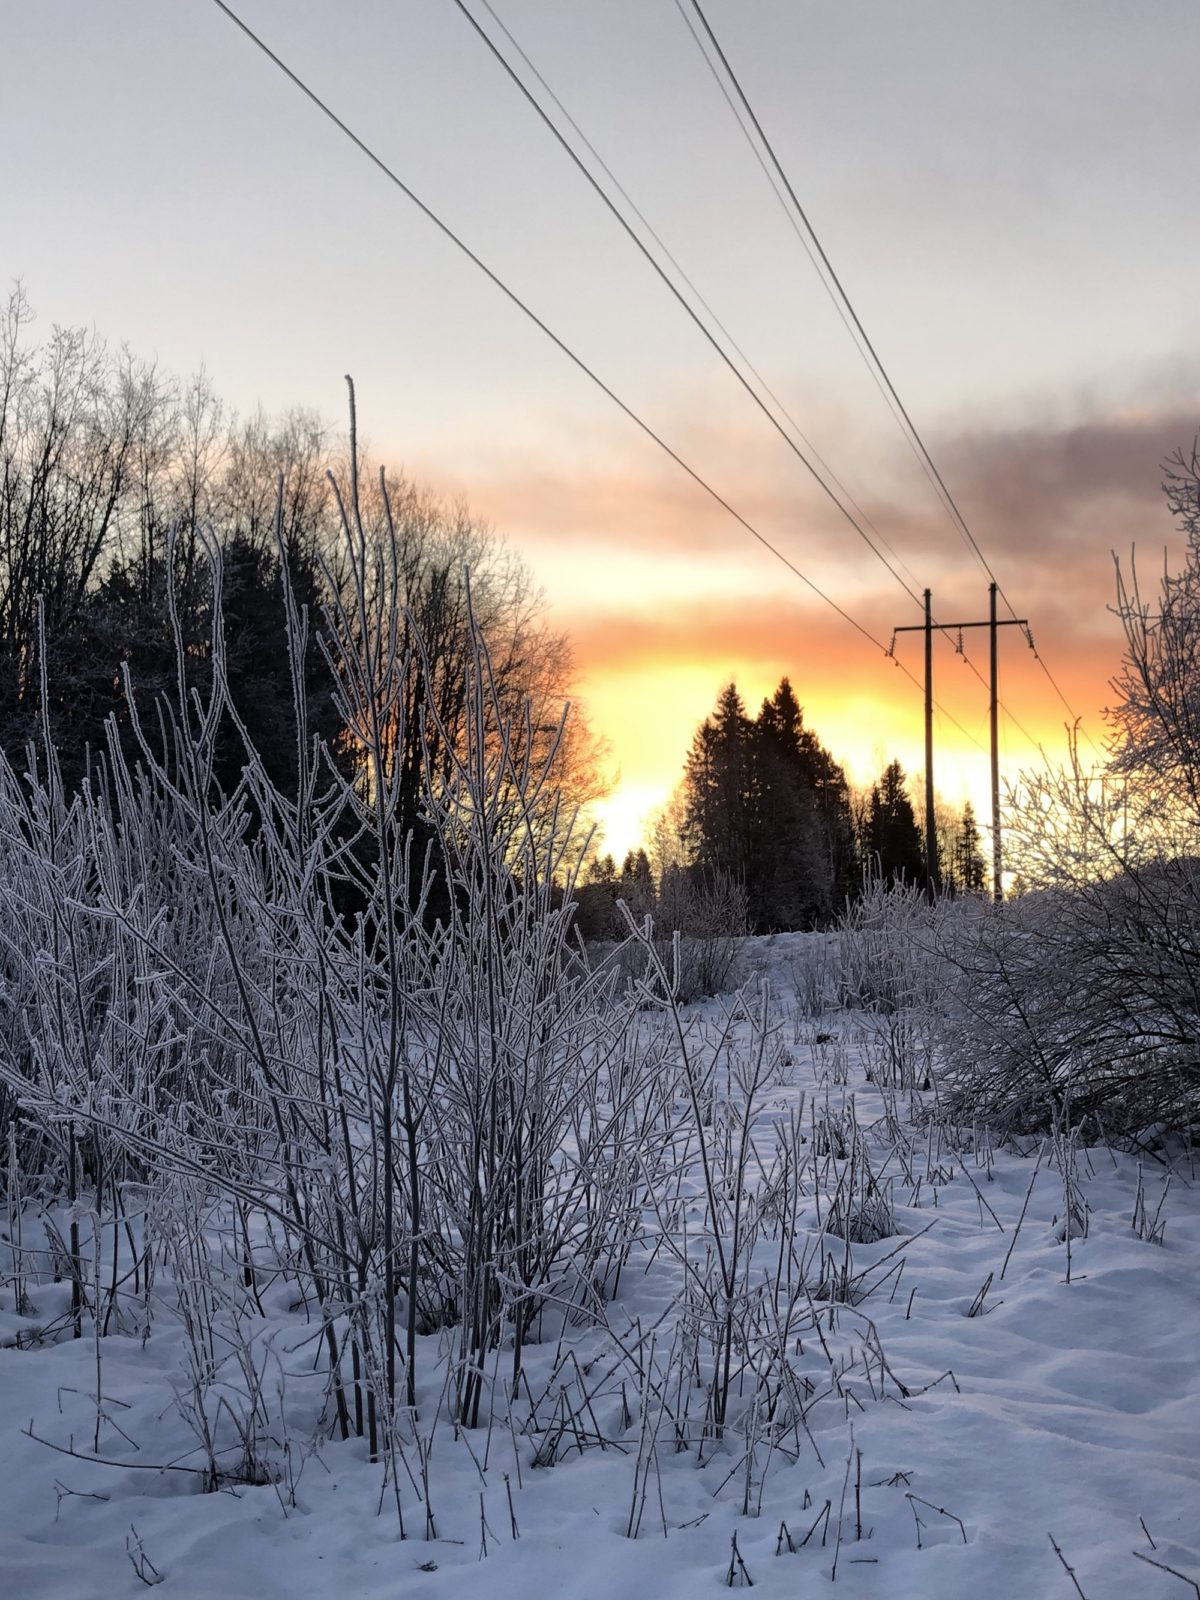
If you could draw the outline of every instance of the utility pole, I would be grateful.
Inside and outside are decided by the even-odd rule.
[[[993,581],[989,587],[989,618],[985,621],[971,621],[936,624],[936,631],[961,634],[966,629],[985,627],[989,629],[990,679],[990,778],[991,782],[993,899],[998,903],[1003,899],[999,779],[998,723],[998,628],[1017,625],[1029,633],[1028,619],[1011,618],[1001,622],[997,618],[997,585]],[[936,839],[934,824],[932,740],[933,735],[932,658],[932,637],[935,627],[932,621],[930,590],[924,590],[925,619],[923,624],[895,628],[893,638],[901,632],[920,631],[925,634],[925,738],[926,760],[926,865],[931,899],[939,880]]]
[[[1000,822],[998,728],[998,653],[997,584],[993,580],[989,585],[990,721],[990,774],[992,818],[993,900],[998,905],[1002,900],[1002,860]]]
[[[930,588],[923,590],[924,612],[924,624],[895,628],[894,635],[910,631],[922,631],[924,635],[924,668],[925,798],[925,822],[926,892],[930,901],[934,900],[939,884],[939,872],[935,817],[933,766],[932,613]]]
[[[939,883],[939,868],[936,829],[933,770],[933,722],[931,590],[927,588],[923,591],[924,607],[924,652],[925,776],[925,804],[927,895],[931,902],[935,898]]]

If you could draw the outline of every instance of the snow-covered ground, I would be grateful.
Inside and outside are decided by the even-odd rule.
[[[287,1446],[274,1460],[276,1483],[201,1494],[195,1444],[177,1405],[187,1349],[177,1324],[162,1316],[149,1335],[38,1341],[37,1330],[64,1318],[67,1286],[31,1280],[23,1316],[6,1279],[0,1298],[0,1596],[34,1600],[112,1600],[160,1581],[163,1596],[260,1600],[306,1596],[651,1596],[674,1600],[752,1582],[765,1597],[838,1591],[893,1600],[1020,1600],[1083,1593],[1090,1600],[1185,1600],[1200,1574],[1200,1192],[1190,1164],[1177,1161],[1152,1241],[1133,1229],[1140,1167],[1131,1153],[1078,1150],[1070,1196],[1052,1150],[993,1150],[984,1135],[889,1120],[907,1109],[868,1080],[864,1019],[844,1012],[815,1017],[797,1003],[794,970],[802,935],[759,944],[751,958],[770,978],[781,1065],[755,1099],[762,1134],[802,1102],[815,1145],[821,1107],[864,1128],[882,1193],[890,1191],[895,1229],[874,1242],[851,1244],[851,1303],[814,1292],[823,1250],[833,1270],[847,1267],[844,1242],[818,1229],[812,1181],[803,1182],[793,1241],[806,1289],[791,1326],[788,1360],[805,1397],[804,1425],[781,1438],[743,1408],[721,1438],[672,1450],[662,1417],[682,1402],[655,1382],[672,1367],[684,1266],[658,1235],[652,1214],[602,1327],[580,1325],[527,1353],[533,1425],[518,1433],[503,1420],[459,1433],[435,1387],[425,1391],[399,1476],[406,1537],[401,1538],[395,1493],[361,1441],[314,1440],[322,1399],[313,1324],[289,1279],[267,1287],[254,1333],[269,1411],[289,1422]],[[1151,1233],[1167,1169],[1143,1157],[1144,1235]],[[437,1334],[423,1371],[437,1373]],[[766,1242],[749,1271],[767,1270]]]

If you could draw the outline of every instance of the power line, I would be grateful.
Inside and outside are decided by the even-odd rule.
[[[741,84],[698,0],[689,1],[768,157],[805,232],[796,232],[831,296],[849,330],[881,389],[933,488],[961,536],[997,589],[1013,619],[1017,612],[978,543],[892,381],[851,300],[831,262]],[[768,178],[779,202],[791,219],[785,200],[748,131],[715,66],[683,8],[683,0],[676,0],[676,5],[713,76]],[[1029,636],[1029,643],[1036,661],[1073,721],[1082,727],[1082,722]],[[809,238],[828,277],[827,281],[809,247]],[[1083,735],[1096,751],[1097,747],[1086,728]]]
[[[636,427],[665,453],[704,492],[813,593],[885,657],[890,654],[881,641],[792,562],[790,558],[768,539],[600,378],[592,368],[544,322],[528,303],[482,260],[480,256],[327,104],[224,0],[212,2],[312,104],[450,241],[484,274],[486,278],[544,334]],[[939,705],[938,709],[976,746],[978,741]],[[894,662],[919,690],[920,684],[902,663]]]
[[[278,68],[411,203],[486,276],[488,280],[544,334],[632,423],[678,465],[705,493],[812,592],[885,656],[888,652],[882,642],[830,596],[742,514],[600,378],[598,374],[511,287],[417,194],[299,75],[290,68],[224,0],[213,0],[213,4]]]
[[[917,593],[901,576],[845,504],[767,405],[741,370],[634,229],[533,93],[485,30],[463,0],[452,0],[457,8],[632,242],[748,395],[850,526],[916,604],[920,603]]]
[[[978,681],[985,689],[989,688],[988,683],[963,646],[960,632],[958,642],[955,647],[956,652]],[[1001,699],[1000,708],[1031,745],[1040,748],[1039,743]],[[955,624],[939,624],[935,622],[934,629],[948,636],[959,630]],[[1015,618],[1009,621],[1021,626],[1024,633],[1028,636],[1028,627]]]
[[[893,414],[910,449],[937,492],[941,478],[930,477],[930,467],[937,474],[930,457],[928,466],[921,457],[925,447],[913,427],[916,443],[904,424],[911,422],[858,317],[791,186],[738,80],[698,5],[696,9],[763,143],[769,153],[803,226],[799,225],[773,171],[764,158],[749,129],[738,105],[731,96],[685,10],[682,0],[675,0],[677,9],[760,168],[776,196],[790,224],[883,399]],[[960,643],[958,652],[979,683],[986,689],[988,684],[979,669]],[[976,557],[992,581],[996,581],[980,551],[975,547]],[[964,522],[962,528],[973,546],[974,542]],[[822,261],[828,271],[830,282],[822,270]],[[813,252],[813,246],[819,252],[820,262]]]
[[[648,218],[489,0],[481,0],[484,9],[609,181],[703,309],[802,443],[861,521],[902,569],[915,587],[919,583],[911,569],[804,431],[796,418],[753,361]]]
[[[845,308],[861,346],[885,387],[894,411],[914,446],[927,477],[952,517],[958,530],[992,581],[995,577],[923,441],[889,374],[801,203],[791,182],[698,0],[689,1],[732,86],[738,101],[748,117],[791,204],[814,248],[838,300]],[[705,59],[716,76],[715,67],[705,51]]]
[[[656,273],[743,387],[845,518],[903,589],[916,601],[914,590],[904,581],[791,438],[582,160],[579,155],[464,2],[453,0],[465,18]],[[867,350],[859,349],[902,427],[911,432],[910,446],[921,453],[918,457],[989,577],[1004,594],[957,507],[863,327],[697,0],[692,2],[837,291],[836,297],[827,282],[825,286],[852,336],[856,330]],[[861,511],[827,464],[814,449],[801,430],[488,0],[481,2],[505,37],[617,191],[763,388],[882,544],[888,544],[878,530]],[[677,6],[778,197],[787,206],[770,172],[763,162],[733,101],[730,98],[679,1]],[[985,679],[960,644],[959,653],[978,681],[986,687]],[[796,230],[814,268],[821,273],[803,232]],[[1004,706],[1005,712],[1032,744],[1037,744],[1018,719]],[[1056,691],[1069,711],[1071,708],[1055,682]],[[1003,596],[1013,616],[1016,616],[1006,594]],[[955,721],[955,726],[968,738],[972,737]],[[1049,678],[1049,669],[1033,651]]]
[[[737,124],[750,152],[775,195],[786,220],[808,258],[834,309],[846,330],[868,373],[888,408],[895,414],[894,403],[862,344],[843,303],[824,274],[807,236],[788,204],[787,197],[748,127],[743,113],[729,91],[684,7],[683,0],[675,0],[676,8],[715,84]],[[919,462],[919,453],[905,432],[905,441]],[[897,423],[903,428],[902,420],[896,415]]]
[[[987,754],[987,747],[956,718],[935,698],[932,704],[936,713],[950,723],[957,731],[983,754]],[[923,686],[920,680],[901,662],[893,656],[894,663],[918,690],[923,693]]]
[[[1072,719],[1073,723],[1079,727],[1088,743],[1099,757],[1103,754],[1098,747],[1080,718],[1073,708],[1039,651],[1033,639],[1031,630],[1026,629],[1027,641],[1036,661],[1054,690],[1059,700]]]
[[[778,422],[753,392],[746,380],[701,321],[694,310],[686,301],[659,262],[655,260],[645,245],[605,192],[560,130],[555,125],[544,109],[471,12],[463,0],[454,0],[455,4],[526,99],[615,218],[670,291],[720,355],[778,431],[783,432]],[[806,444],[812,449],[811,444],[774,393],[681,265],[585,133],[488,0],[481,0],[483,6],[542,88],[622,197],[707,312],[766,392],[772,398]],[[823,482],[822,487],[859,534],[911,597],[916,600],[913,590],[899,578],[895,571],[873,546],[853,517],[849,516],[844,507]],[[939,705],[938,710],[965,738],[979,749],[984,751],[984,746],[950,713]],[[861,514],[861,510],[819,454],[813,449],[814,454],[829,475]],[[959,653],[979,682],[986,688],[986,681],[960,644]],[[922,686],[904,664],[895,662],[919,690]],[[820,483],[820,478],[800,451],[788,440],[793,449]],[[888,543],[864,514],[863,518],[883,544]],[[888,546],[897,560],[902,559]]]

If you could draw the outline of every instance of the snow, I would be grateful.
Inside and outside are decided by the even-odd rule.
[[[793,1366],[814,1381],[808,1436],[773,1450],[758,1444],[747,1484],[744,1412],[704,1454],[643,1445],[657,1406],[650,1380],[679,1335],[685,1265],[648,1226],[602,1327],[572,1326],[528,1352],[528,1379],[542,1427],[518,1434],[502,1419],[464,1434],[454,1428],[437,1387],[439,1334],[427,1335],[426,1383],[400,1479],[406,1538],[400,1538],[394,1493],[361,1440],[316,1439],[323,1393],[312,1321],[283,1281],[265,1293],[253,1340],[274,1431],[288,1430],[274,1483],[199,1493],[194,1439],[179,1410],[188,1347],[177,1321],[156,1315],[150,1334],[37,1338],[69,1310],[66,1285],[29,1280],[30,1307],[17,1308],[10,1276],[0,1273],[0,1595],[32,1600],[105,1600],[144,1592],[147,1579],[178,1600],[552,1595],[567,1600],[634,1594],[684,1600],[726,1585],[734,1535],[745,1574],[764,1597],[834,1592],[899,1600],[994,1600],[1074,1594],[1065,1560],[1087,1600],[1180,1600],[1200,1578],[1200,1193],[1187,1160],[1176,1161],[1158,1244],[1133,1231],[1139,1159],[1107,1148],[1079,1150],[1076,1176],[1088,1223],[1066,1237],[1063,1177],[1048,1153],[992,1149],[981,1131],[903,1127],[916,1184],[908,1182],[880,1088],[867,1080],[868,1036],[861,1017],[840,1011],[814,1021],[798,1008],[793,965],[816,935],[756,942],[754,979],[768,978],[786,1063],[756,1101],[759,1131],[799,1107],[852,1104],[894,1208],[895,1233],[851,1248],[854,1275],[875,1288],[854,1306],[815,1300]],[[587,1386],[603,1447],[555,1425],[558,1388]],[[796,1250],[843,1261],[843,1241],[817,1232],[811,1202],[799,1216]],[[1147,1210],[1153,1215],[1167,1172],[1143,1156]],[[415,1487],[425,1439],[433,1538]],[[721,1014],[709,1001],[692,1011],[700,1025]],[[102,1414],[95,1462],[97,1362]],[[22,1219],[27,1242],[38,1223],[32,1209]]]

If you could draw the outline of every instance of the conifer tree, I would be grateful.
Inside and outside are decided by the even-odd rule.
[[[814,733],[800,723],[798,737],[802,774],[812,793],[821,833],[821,846],[827,871],[828,887],[823,908],[826,916],[836,913],[856,891],[860,876],[849,788],[843,769],[822,745]],[[791,687],[786,677],[779,688],[791,695]]]
[[[713,715],[696,731],[683,783],[684,833],[693,872],[723,874],[744,887],[752,927],[763,932],[825,923],[852,891],[857,872],[849,794],[843,772],[804,723],[802,711],[790,682],[784,677],[772,697],[764,701],[756,721],[749,722],[734,683],[723,690]]]
[[[924,886],[926,878],[922,842],[913,807],[905,788],[905,774],[899,761],[892,761],[872,790],[867,811],[865,844],[868,870],[879,875],[888,887],[901,883]]]
[[[763,930],[812,926],[827,919],[834,903],[835,891],[830,831],[825,813],[825,785],[838,770],[815,738],[804,726],[802,712],[789,680],[784,677],[772,698],[764,701],[755,727],[755,845],[751,883],[751,912],[756,926]]]
[[[590,863],[576,896],[575,927],[580,937],[588,941],[613,939],[620,935],[620,920],[616,905],[618,890],[618,878],[616,865],[612,854],[608,854]]]
[[[648,912],[653,912],[655,897],[655,886],[649,859],[644,847],[627,852],[623,862],[617,892],[635,918],[641,919]]]
[[[965,803],[956,835],[952,857],[953,869],[955,881],[962,892],[980,894],[986,889],[986,868],[981,846],[981,835],[970,800]]]
[[[731,682],[721,691],[714,714],[697,729],[686,763],[684,825],[693,865],[703,871],[722,872],[743,883],[747,878],[751,851],[751,745],[752,729],[735,683]]]

